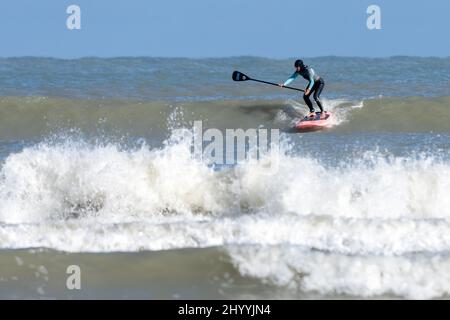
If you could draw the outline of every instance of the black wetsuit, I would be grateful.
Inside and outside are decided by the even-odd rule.
[[[323,78],[317,75],[311,67],[304,65],[300,72],[295,72],[283,85],[287,85],[290,83],[300,75],[305,79],[309,81],[308,88],[310,91],[308,95],[304,94],[303,98],[305,102],[309,108],[310,112],[314,112],[314,108],[312,103],[310,99],[311,94],[313,94],[314,99],[320,109],[321,112],[324,112],[322,104],[320,100],[320,95],[323,89],[325,84]]]

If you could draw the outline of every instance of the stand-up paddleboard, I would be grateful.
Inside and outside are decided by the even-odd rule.
[[[330,112],[326,112],[323,116],[316,115],[315,117],[306,117],[296,123],[295,128],[299,131],[311,131],[320,130],[331,126],[331,121],[332,115]],[[254,79],[238,71],[234,71],[231,78],[235,81],[253,81],[267,84],[275,86],[279,86],[278,84],[271,82],[260,80]],[[305,92],[305,90],[287,86],[283,86],[282,88]]]
[[[331,126],[331,120],[332,114],[329,112],[325,112],[325,115],[319,116],[321,115],[317,115],[314,117],[310,117],[306,116],[298,122],[296,123],[295,128],[299,131],[312,131],[321,130]]]

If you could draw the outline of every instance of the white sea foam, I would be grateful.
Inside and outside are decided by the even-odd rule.
[[[349,121],[352,110],[362,108],[364,105],[363,101],[350,101],[343,99],[327,99],[323,98],[322,101],[325,110],[331,112],[333,116],[330,120],[330,126],[334,127],[342,124]],[[277,120],[281,120],[289,116],[292,120],[291,126],[294,126],[299,119],[303,117],[309,112],[308,108],[303,101],[288,100],[286,103],[292,107],[293,111],[289,110],[285,110],[281,112],[277,116]],[[313,101],[313,103],[317,112],[318,108]]]
[[[292,290],[298,290],[332,296],[343,294],[355,297],[371,297],[375,296],[390,297],[403,297],[415,299],[426,299],[449,296],[450,292],[450,255],[437,255],[421,254],[401,256],[375,256],[343,255],[313,251],[308,249],[295,247],[276,247],[235,247],[227,249],[234,264],[242,275],[258,278],[265,282],[287,287]]]
[[[411,297],[434,297],[449,293],[450,281],[445,276],[450,264],[445,255],[450,248],[450,199],[447,195],[450,185],[450,164],[430,157],[400,158],[385,158],[377,152],[366,153],[365,157],[348,162],[346,166],[325,167],[315,159],[297,155],[281,154],[278,171],[266,170],[270,157],[258,163],[246,163],[216,171],[192,159],[188,136],[172,138],[162,149],[152,149],[146,146],[127,151],[115,145],[94,145],[70,140],[65,143],[43,143],[8,156],[1,169],[0,188],[0,248],[46,247],[73,252],[95,252],[157,250],[192,247],[229,246],[247,246],[272,247],[274,258],[268,258],[259,250],[242,253],[230,250],[230,256],[242,274],[283,285],[293,282],[299,289],[324,293],[337,292],[365,296],[390,293]],[[405,267],[415,271],[404,273]],[[429,266],[426,256],[433,260]]]

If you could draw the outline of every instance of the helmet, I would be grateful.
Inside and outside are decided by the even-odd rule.
[[[299,59],[300,60],[296,60],[295,62],[295,66],[296,68],[298,67],[303,68],[304,66],[304,65],[303,61]]]

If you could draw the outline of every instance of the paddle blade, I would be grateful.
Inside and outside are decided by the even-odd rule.
[[[251,80],[249,79],[251,78],[246,75],[238,71],[234,71],[232,75],[232,79],[235,81],[244,81]]]

